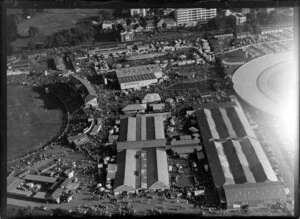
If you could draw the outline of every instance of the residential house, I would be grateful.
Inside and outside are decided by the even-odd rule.
[[[164,24],[165,24],[167,29],[170,29],[176,27],[177,25],[176,21],[172,19],[162,19],[157,23],[157,27],[160,28],[164,28]]]
[[[151,32],[149,31],[153,31],[155,28],[154,20],[146,20],[146,25],[145,30]]]

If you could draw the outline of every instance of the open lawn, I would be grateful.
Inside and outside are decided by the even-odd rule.
[[[224,62],[233,63],[237,62],[241,62],[241,63],[246,61],[245,53],[241,50],[235,50],[235,51],[221,55],[221,57]]]
[[[39,28],[42,35],[49,35],[56,32],[73,27],[79,20],[88,17],[97,15],[99,9],[85,9],[87,10],[77,9],[49,9],[42,13],[38,14],[34,16],[30,19],[25,20],[19,24],[18,23],[17,29],[18,27],[18,33],[22,36],[27,36],[28,34],[27,32],[30,26],[35,26]]]
[[[208,80],[204,80],[193,82],[188,82],[178,83],[173,85],[168,89],[178,89],[176,90],[185,89],[195,88],[197,89],[202,93],[204,93],[212,91],[212,85],[215,81],[211,79],[206,79]]]
[[[100,9],[46,9],[43,13],[37,14],[30,19],[27,19],[18,24],[17,27],[18,33],[21,37],[16,40],[17,41],[12,42],[12,47],[17,48],[26,47],[29,41],[39,42],[45,40],[45,37],[54,33],[74,27],[77,22],[83,19],[97,15]],[[28,37],[28,30],[30,26],[34,26],[40,29],[40,33],[37,37]]]

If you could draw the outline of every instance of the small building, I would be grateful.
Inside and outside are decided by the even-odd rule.
[[[38,175],[36,175],[29,174],[25,176],[24,175],[23,180],[32,181],[47,183],[52,184],[56,182],[58,178],[54,177],[50,177]]]
[[[175,96],[176,102],[185,101],[185,100],[184,96],[177,96],[176,98]]]
[[[146,20],[146,24],[145,29],[147,31],[153,31],[155,28],[154,20]]]
[[[68,138],[69,143],[74,143],[76,147],[80,146],[81,145],[89,142],[88,136],[85,134],[78,134],[80,135],[70,136]]]
[[[165,107],[165,104],[163,103],[159,103],[157,104],[152,104],[148,105],[152,108],[153,111],[163,111]]]
[[[246,16],[243,15],[239,13],[235,13],[231,14],[236,18],[236,25],[240,25],[244,23],[245,21],[246,23]]]
[[[157,27],[159,28],[163,28],[163,27],[165,23],[166,28],[169,29],[176,27],[177,25],[176,21],[172,19],[162,19],[157,23]]]
[[[74,176],[74,171],[72,170],[67,170],[64,172],[67,178],[73,178]]]
[[[144,65],[140,66],[137,66],[119,69],[120,70],[116,70],[116,73],[121,90],[128,89],[141,89],[142,87],[146,87],[152,84],[157,84],[158,80],[155,74],[158,73],[162,72],[162,69],[158,66],[160,65]]]
[[[133,41],[134,37],[134,32],[132,30],[128,30],[126,31],[120,32],[121,43],[122,42],[126,42]]]
[[[121,110],[126,114],[139,113],[145,113],[145,112],[147,108],[147,104],[143,103],[144,104],[132,104],[128,105]]]
[[[149,93],[145,95],[142,101],[142,103],[147,103],[160,102],[161,100],[161,98],[159,94],[155,93]]]
[[[110,21],[105,21],[101,24],[103,30],[104,29],[112,29],[114,24],[114,22]]]
[[[109,140],[109,143],[113,143],[117,141],[119,137],[119,135],[115,135],[111,134],[109,136],[108,142]]]
[[[248,32],[239,32],[241,33],[236,33],[236,37],[237,39],[241,39],[246,37],[250,35],[252,35]]]
[[[133,29],[134,32],[140,32],[144,31],[145,28],[140,25],[136,25]]]
[[[88,95],[84,98],[85,104],[85,106],[88,107],[97,107],[98,105],[97,96],[93,95]]]
[[[33,197],[33,198],[38,200],[39,201],[44,201],[42,202],[46,201],[46,193],[44,192],[40,192],[40,191],[36,193]]]

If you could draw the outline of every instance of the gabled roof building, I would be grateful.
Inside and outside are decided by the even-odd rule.
[[[160,190],[169,189],[169,183],[168,170],[167,157],[166,153],[164,149],[154,148],[148,148],[146,149],[131,149],[123,150],[118,153],[117,160],[117,164],[118,166],[114,186],[114,192],[134,192],[141,189]]]
[[[245,203],[255,207],[263,197],[253,191],[263,190],[259,185],[263,186],[267,182],[279,182],[267,157],[264,152],[251,127],[242,109],[237,101],[237,102],[209,104],[200,104],[195,106],[196,114],[208,162],[212,175],[215,187],[220,191],[225,189],[225,194],[227,201],[227,207],[232,207],[234,203],[240,203],[242,199],[240,193],[244,193],[248,197],[251,193],[251,202]],[[282,192],[279,192],[276,197],[271,200],[283,199]],[[266,197],[266,201],[270,201],[270,198]],[[278,185],[278,189],[284,189]],[[243,198],[243,203],[247,202]]]

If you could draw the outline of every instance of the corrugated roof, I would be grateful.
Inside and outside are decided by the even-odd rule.
[[[166,153],[164,149],[152,148],[140,150],[124,150],[119,152],[117,156],[117,162],[118,166],[115,181],[114,187],[114,191],[125,191],[138,189],[142,188],[151,189],[164,189],[169,188],[169,181],[168,172],[167,157]],[[135,174],[136,171],[140,174]]]
[[[157,72],[161,72],[162,70],[160,66],[156,64],[153,64],[149,65],[144,65],[136,66],[125,68],[120,69],[116,70],[116,74],[119,80],[120,80],[120,78],[132,76],[138,76],[150,74],[152,73],[152,74]]]
[[[39,182],[52,183],[56,182],[58,178],[54,177],[48,177],[46,176],[34,175],[29,174],[24,177],[23,178],[24,180],[39,181]]]
[[[41,191],[38,192],[32,197],[40,199],[45,199],[46,193],[47,192],[39,192]]]
[[[229,185],[224,185],[224,190],[227,202],[230,203],[241,202],[246,201],[244,202],[263,200],[274,200],[279,199],[286,200],[286,196],[284,190],[282,186],[279,182],[263,182],[261,183],[249,183],[245,184]]]
[[[150,104],[151,107],[153,107],[153,110],[163,110],[165,108],[165,104],[163,103],[159,103],[157,104]]]
[[[7,192],[9,192],[15,190],[17,186],[18,186],[23,182],[25,181],[23,179],[19,179],[18,178],[14,179],[10,184],[7,184]]]
[[[79,140],[83,138],[87,138],[87,136],[84,132],[83,134],[76,135],[74,136],[70,136],[68,137],[68,141],[72,141]]]
[[[126,83],[138,81],[150,80],[157,79],[155,75],[153,74],[155,73],[146,73],[148,74],[136,75],[131,76],[119,77],[118,79],[120,84],[121,83]]]
[[[135,156],[137,152],[136,150],[128,149],[130,150],[126,150],[125,167],[124,181],[124,185],[134,188],[136,187],[135,178],[135,174],[136,166],[134,160],[135,160]]]
[[[148,107],[147,106],[146,104],[132,104],[128,105],[121,110],[124,111],[131,111],[140,110],[144,110]]]
[[[166,140],[164,139],[158,139],[156,140],[139,141],[135,141],[117,142],[117,150],[130,149],[140,149],[144,148],[159,147],[165,147],[166,145]]]
[[[159,94],[155,93],[149,93],[145,95],[142,101],[142,103],[148,103],[161,101],[161,98]]]
[[[217,104],[202,104],[195,107],[196,109],[201,108],[196,113],[202,137],[205,145],[207,146],[206,151],[213,177],[215,185],[220,186],[224,184],[235,184],[261,182],[268,180],[276,181],[277,179],[275,174],[271,167],[269,162],[254,134],[249,124],[238,103],[232,102],[234,103],[221,103],[219,108]]]
[[[163,124],[164,118],[162,115],[156,115],[154,114],[150,116],[146,114],[142,114],[144,115],[138,115],[135,117],[129,117],[121,119],[120,130],[120,135],[119,140],[120,142],[129,141],[141,141],[152,140],[165,139],[164,126]]]

